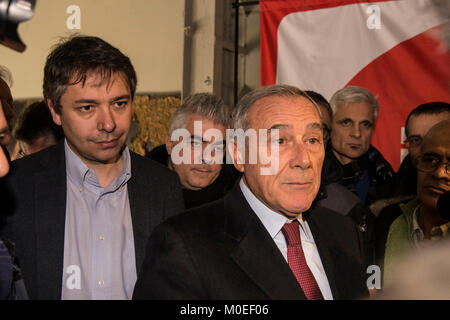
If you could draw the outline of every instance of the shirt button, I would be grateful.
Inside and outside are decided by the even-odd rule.
[[[82,188],[79,188],[79,189],[80,194],[83,190]]]
[[[100,196],[99,200],[103,200],[103,196]]]
[[[90,172],[88,175],[89,178],[92,178],[92,174]]]
[[[104,236],[102,234],[100,237],[99,235],[99,240],[104,240]]]
[[[103,286],[104,285],[104,281],[102,280],[101,280],[98,282],[100,286]]]

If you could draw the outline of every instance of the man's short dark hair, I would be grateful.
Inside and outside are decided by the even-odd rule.
[[[423,104],[420,105],[410,112],[406,120],[405,127],[405,133],[407,138],[409,135],[408,129],[408,125],[409,121],[412,116],[427,115],[437,114],[449,112],[450,114],[450,104],[445,102],[441,102],[440,101],[436,102],[431,102]]]
[[[114,73],[122,73],[127,81],[130,89],[132,99],[134,98],[137,82],[136,74],[129,58],[122,53],[116,48],[98,37],[88,36],[74,36],[57,45],[48,56],[44,70],[44,78],[43,91],[45,99],[50,99],[56,112],[60,113],[61,109],[60,100],[68,85],[74,85],[81,82],[84,86],[87,77],[91,71],[100,74],[103,80],[108,81]]]
[[[32,104],[24,109],[19,116],[13,134],[16,139],[30,143],[36,139],[45,136],[53,136],[56,142],[64,137],[64,135],[61,127],[57,125],[53,122],[51,114],[45,102],[41,101]]]

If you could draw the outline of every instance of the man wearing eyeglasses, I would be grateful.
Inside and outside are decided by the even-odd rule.
[[[390,226],[403,213],[400,209],[400,202],[404,205],[416,195],[417,189],[417,171],[416,167],[420,154],[423,138],[432,127],[441,121],[446,119],[450,119],[450,104],[443,102],[429,102],[418,106],[409,113],[405,123],[406,145],[408,148],[408,154],[403,161],[399,170],[396,175],[395,190],[395,196],[390,203],[394,203],[383,208],[376,218],[375,225],[375,255],[378,264],[383,267],[385,252],[385,246]]]
[[[405,204],[398,205],[402,213],[391,225],[385,247],[384,270],[384,283],[388,285],[392,279],[390,277],[402,255],[408,251],[421,249],[428,246],[433,242],[450,236],[450,222],[437,211],[437,201],[444,192],[450,191],[450,118],[438,123],[425,135],[421,144],[420,151],[416,164],[417,170],[417,194],[415,198]]]
[[[397,174],[396,195],[416,195],[417,175],[415,165],[419,156],[423,137],[434,125],[443,120],[450,119],[450,104],[443,102],[430,102],[418,106],[408,115],[405,126],[405,133],[407,138],[406,143],[408,150],[408,154],[402,162],[401,166]]]

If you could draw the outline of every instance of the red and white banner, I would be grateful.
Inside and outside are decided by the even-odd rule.
[[[449,26],[448,13],[444,14],[432,5],[432,0],[361,1],[350,0],[261,0],[261,86],[279,83],[294,85],[302,89],[317,91],[329,99],[335,91],[349,85],[365,87],[377,97],[380,104],[380,111],[372,142],[397,171],[401,158],[404,138],[402,131],[408,113],[420,104],[433,101],[450,101],[450,56],[448,45],[444,41],[444,26]]]

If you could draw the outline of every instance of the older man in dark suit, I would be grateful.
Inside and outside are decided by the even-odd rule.
[[[348,218],[326,208],[314,208],[312,204],[319,189],[322,163],[324,158],[323,133],[318,106],[302,91],[292,86],[279,85],[255,90],[242,98],[233,113],[234,128],[238,137],[231,150],[236,168],[244,174],[242,180],[222,199],[171,218],[155,229],[150,239],[144,264],[136,285],[133,297],[137,299],[344,299],[363,297],[367,292],[364,279],[360,244],[356,227]],[[251,137],[243,143],[237,129]],[[256,157],[250,154],[258,150]]]
[[[75,36],[59,45],[48,56],[44,73],[44,95],[55,123],[62,126],[65,136],[64,141],[50,148],[14,162],[9,176],[3,180],[5,198],[1,203],[12,215],[7,223],[4,235],[15,243],[26,287],[31,299],[130,299],[144,257],[145,245],[154,226],[183,208],[181,189],[177,177],[166,168],[127,150],[126,141],[130,129],[132,112],[131,107],[136,88],[136,75],[130,60],[117,49],[99,38]]]

